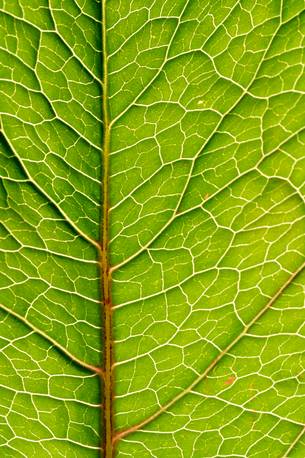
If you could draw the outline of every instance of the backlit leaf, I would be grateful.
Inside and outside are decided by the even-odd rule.
[[[0,0],[0,92],[1,120],[0,159],[0,455],[4,457],[76,457],[135,458],[277,457],[305,458],[305,271],[305,72],[305,0],[128,0]]]

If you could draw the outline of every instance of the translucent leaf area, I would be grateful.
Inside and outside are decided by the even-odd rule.
[[[169,458],[249,457],[262,458],[305,458],[305,144],[305,0],[0,0],[0,91],[1,123],[0,156],[0,457]],[[111,349],[104,341],[107,334],[105,284],[109,285],[112,321]],[[110,351],[114,370],[108,374],[106,361]],[[111,396],[111,408],[104,400]]]

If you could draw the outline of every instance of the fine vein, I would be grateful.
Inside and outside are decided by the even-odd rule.
[[[84,360],[80,359],[68,350],[61,344],[46,333],[34,325],[23,316],[11,309],[5,306],[4,304],[0,303],[0,309],[12,316],[20,322],[22,323],[33,332],[43,338],[47,342],[51,344],[53,348],[59,351],[63,356],[72,361],[79,366],[92,372],[102,375],[102,369],[88,363]]]
[[[260,310],[244,328],[242,332],[236,336],[234,340],[220,353],[216,357],[199,377],[194,380],[191,385],[180,393],[174,398],[149,417],[145,419],[141,422],[125,430],[119,431],[115,436],[113,440],[115,442],[130,434],[135,432],[152,422],[162,414],[169,410],[169,409],[194,388],[204,379],[205,379],[212,370],[223,358],[248,332],[253,325],[265,314],[288,287],[305,268],[305,261],[287,280],[264,307]]]

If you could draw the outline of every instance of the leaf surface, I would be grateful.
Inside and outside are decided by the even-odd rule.
[[[2,0],[0,47],[1,68],[0,219],[1,396],[0,409],[0,443],[5,457],[98,456],[126,458],[305,457],[304,310],[305,221],[304,204],[305,87],[304,66],[305,7],[304,0],[236,1],[122,1]]]

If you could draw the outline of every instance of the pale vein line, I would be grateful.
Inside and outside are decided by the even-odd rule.
[[[290,136],[284,139],[283,142],[278,145],[272,150],[264,155],[257,163],[256,165],[237,176],[236,176],[223,187],[218,189],[212,194],[205,199],[204,201],[197,205],[180,212],[174,210],[172,216],[168,222],[155,234],[156,235],[137,251],[124,260],[117,264],[111,267],[111,271],[113,272],[119,269],[124,266],[137,257],[151,246],[160,236],[175,220],[188,214],[194,211],[199,209],[203,209],[205,205],[227,189],[251,173],[256,171],[263,176],[267,176],[261,172],[259,168],[265,160],[274,154],[287,143],[295,137],[301,133],[305,131],[304,127],[297,131],[298,132],[293,132]],[[216,130],[213,134],[217,134]],[[197,174],[192,177],[198,176]],[[288,185],[291,185],[290,181]],[[204,144],[203,148],[206,146]]]
[[[38,184],[31,176],[20,157],[17,154],[11,143],[2,128],[2,134],[14,155],[18,161],[23,171],[33,186],[35,186],[38,190],[47,200],[53,204],[56,209],[63,217],[66,222],[73,228],[76,233],[88,242],[99,250],[100,250],[100,246],[98,242],[91,238],[79,228],[57,204]]]
[[[283,458],[288,458],[290,453],[295,447],[297,444],[301,439],[305,432],[305,426],[304,426],[295,438],[283,456]]]
[[[182,398],[193,390],[212,370],[229,352],[248,332],[251,327],[266,313],[283,292],[302,271],[305,267],[305,261],[288,279],[271,299],[254,317],[238,336],[215,358],[201,375],[197,378],[184,390],[153,414],[138,424],[133,426],[126,430],[121,431],[117,433],[114,439],[116,441],[130,434],[139,430],[159,417],[159,416],[167,411]]]
[[[92,372],[96,373],[100,375],[101,373],[101,369],[84,361],[80,359],[76,356],[71,353],[54,339],[48,335],[43,331],[39,329],[31,323],[25,318],[21,315],[13,310],[0,303],[0,309],[1,309],[17,319],[19,321],[20,321],[49,343],[56,349],[65,356],[78,365]]]
[[[154,82],[162,72],[165,65],[167,63],[169,52],[174,41],[174,39],[181,24],[181,19],[190,3],[190,0],[187,0],[180,12],[180,16],[178,18],[177,25],[172,35],[172,36],[167,45],[167,50],[164,57],[163,63],[160,68],[153,77],[148,83],[140,92],[130,104],[119,114],[115,118],[111,120],[110,126],[112,126],[134,105]]]
[[[188,187],[190,181],[193,175],[193,171],[198,158],[211,139],[216,135],[219,128],[225,119],[227,115],[231,113],[238,105],[250,89],[261,67],[277,33],[277,32],[281,26],[281,22],[280,21],[277,29],[274,36],[273,36],[264,52],[261,60],[251,80],[240,96],[235,102],[220,119],[213,131],[207,139],[193,159],[191,168],[188,179],[186,182],[180,198],[174,211],[172,217],[167,224],[166,223],[159,233],[143,247],[135,253],[125,260],[110,269],[113,271],[118,269],[139,255],[143,251],[162,233],[164,229],[170,225],[173,220],[178,215],[178,211]],[[142,94],[141,93],[135,101],[139,99]],[[156,79],[154,78],[152,82]],[[167,58],[167,54],[165,58]]]
[[[65,398],[57,396],[49,393],[51,392],[44,393],[22,390],[14,389],[8,386],[1,383],[0,384],[0,388],[2,388],[11,392],[15,394],[24,394],[32,398],[46,398],[53,399],[57,401],[68,402],[79,404],[89,407],[97,408],[100,407],[100,404],[88,402],[77,398]],[[68,374],[60,374],[60,376],[66,376],[70,374]],[[51,374],[50,378],[54,378],[53,374],[52,376]]]
[[[98,83],[102,86],[102,82],[80,59],[73,49],[69,46],[56,27],[57,25],[53,17],[52,11],[57,9],[52,9],[49,5],[50,14],[53,22],[54,29],[52,30],[41,29],[35,24],[27,20],[26,18],[17,16],[11,12],[0,8],[1,13],[7,16],[12,18],[17,21],[19,21],[28,25],[37,31],[40,35],[45,34],[50,34],[52,33],[56,35],[62,43],[70,52],[72,57],[84,68],[88,75],[90,75],[93,80]],[[10,51],[5,48],[1,48],[8,52]],[[40,81],[38,80],[38,81],[40,85]],[[15,57],[19,58],[18,56]]]

